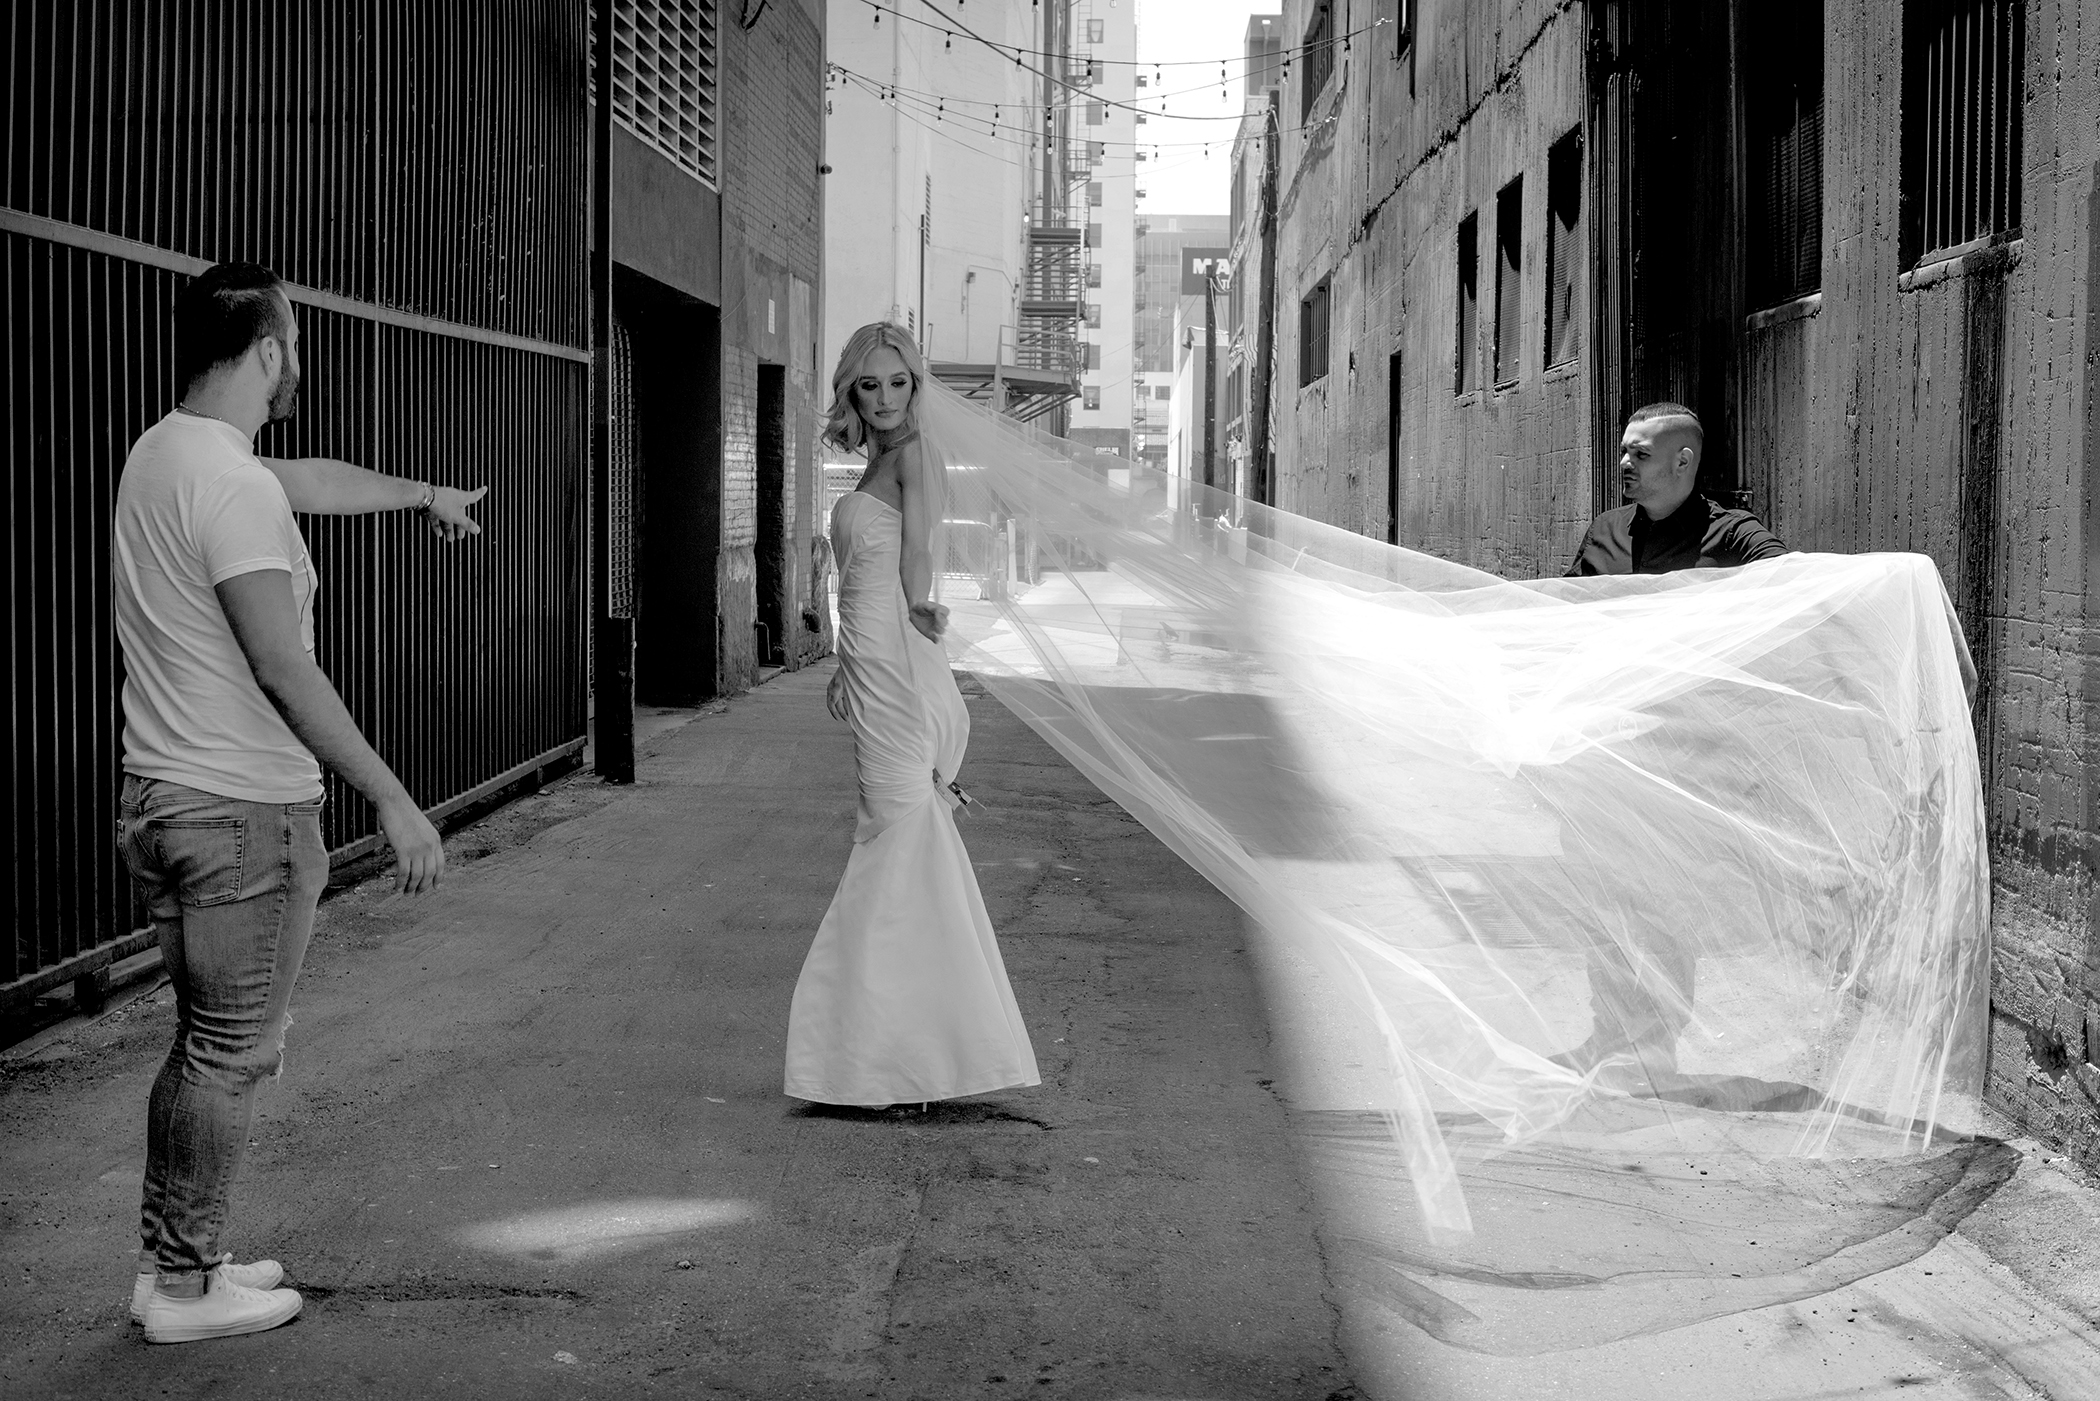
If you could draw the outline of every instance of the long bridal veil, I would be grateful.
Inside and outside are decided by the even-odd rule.
[[[1517,582],[1361,537],[1053,439],[929,384],[920,421],[950,472],[940,593],[954,612],[950,654],[1111,796],[1239,904],[1267,938],[1270,960],[1302,964],[1334,1000],[1310,1015],[1351,1044],[1354,1101],[1326,1105],[1330,1158],[1405,1183],[1431,1236],[1463,1254],[1522,1227],[1511,1206],[1567,1172],[1655,1181],[1702,1154],[1731,1164],[1743,1213],[1769,1213],[1810,1164],[1881,1160],[1915,1219],[1986,1168],[1956,1153],[1981,1086],[1988,959],[1988,879],[1977,758],[1965,692],[1967,657],[1931,561],[1914,555],[1794,555],[1733,571]],[[1895,1229],[1870,1213],[1851,1219],[1854,1246]],[[1801,1239],[1795,1275],[1840,1246]]]

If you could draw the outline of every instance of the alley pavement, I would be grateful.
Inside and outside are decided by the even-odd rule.
[[[455,835],[441,890],[411,901],[368,879],[326,902],[298,997],[284,1080],[265,1088],[228,1242],[243,1258],[278,1257],[308,1304],[295,1323],[267,1335],[154,1348],[127,1321],[147,1089],[173,1022],[166,990],[0,1062],[0,1399],[165,1397],[1083,1398],[1087,1401],[1474,1401],[1561,1398],[2100,1397],[2100,1215],[2092,1193],[2031,1149],[1968,1217],[1934,1224],[1898,1267],[1807,1284],[1785,1301],[1748,1310],[1688,1301],[1695,1289],[1656,1279],[1655,1327],[1598,1316],[1616,1295],[1566,1288],[1482,1322],[1393,1269],[1389,1233],[1412,1218],[1406,1182],[1327,1130],[1363,1072],[1314,970],[1248,932],[1233,906],[974,685],[968,841],[1046,1083],[919,1111],[824,1111],[783,1097],[780,1061],[792,982],[849,851],[854,795],[850,737],[824,714],[825,666],[779,678],[734,703],[658,719],[631,788],[576,775]]]
[[[447,877],[436,894],[409,901],[373,880],[326,903],[298,992],[283,1081],[265,1088],[226,1243],[243,1258],[277,1257],[308,1302],[295,1323],[267,1335],[152,1348],[127,1321],[147,1090],[173,1023],[165,993],[7,1068],[0,1099],[7,1172],[0,1188],[0,1397],[244,1397],[1178,1397],[1325,1398],[1348,1389],[1313,1233],[1313,1209],[1270,1078],[1266,1035],[1235,909],[991,700],[974,694],[970,787],[985,807],[965,831],[1045,1079],[1043,1087],[896,1113],[815,1111],[781,1094],[784,1034],[795,975],[849,852],[855,796],[850,736],[823,712],[828,666],[788,675],[650,741],[631,789],[578,776],[450,839]]]

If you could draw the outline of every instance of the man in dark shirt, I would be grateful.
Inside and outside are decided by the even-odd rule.
[[[1784,544],[1748,511],[1725,507],[1695,490],[1703,449],[1703,429],[1695,413],[1681,404],[1665,402],[1645,406],[1632,413],[1622,436],[1621,485],[1628,504],[1596,517],[1585,534],[1567,576],[1662,574],[1685,569],[1734,567],[1786,553]],[[1685,945],[1661,930],[1644,936],[1636,931],[1623,941],[1603,937],[1592,944],[1587,959],[1594,1030],[1582,1044],[1552,1059],[1586,1073],[1602,1065],[1604,1079],[1637,1093],[1676,1073],[1676,1044],[1692,1014],[1696,961]]]
[[[1668,402],[1646,405],[1632,413],[1622,435],[1621,482],[1627,504],[1598,516],[1587,529],[1567,576],[1659,574],[1690,568],[1732,567],[1786,553],[1786,546],[1749,512],[1726,507],[1696,491],[1695,485],[1703,451],[1703,429],[1696,415],[1684,406]]]

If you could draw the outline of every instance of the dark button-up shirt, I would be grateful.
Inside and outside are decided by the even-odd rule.
[[[1667,517],[1656,521],[1642,507],[1630,505],[1601,514],[1590,523],[1567,576],[1662,574],[1685,569],[1732,567],[1787,553],[1785,545],[1750,512],[1724,506],[1696,492]]]

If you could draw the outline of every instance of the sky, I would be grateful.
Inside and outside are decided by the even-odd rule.
[[[1187,120],[1180,115],[1236,118],[1243,107],[1240,80],[1245,65],[1241,58],[1248,16],[1258,13],[1279,13],[1282,5],[1234,3],[1230,0],[1125,0],[1137,4],[1137,52],[1142,63],[1206,60],[1207,64],[1162,71],[1168,114],[1162,117],[1153,87],[1139,94],[1149,116],[1141,134],[1161,147],[1157,163],[1150,156],[1138,168],[1137,186],[1146,194],[1137,204],[1140,214],[1227,214],[1230,200],[1230,150],[1237,120]],[[1228,59],[1229,92],[1221,101],[1216,60]],[[1201,143],[1213,143],[1206,159]]]

